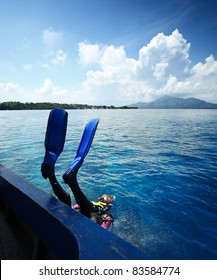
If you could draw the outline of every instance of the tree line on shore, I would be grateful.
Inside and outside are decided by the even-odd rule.
[[[108,106],[104,105],[94,105],[80,104],[76,104],[56,103],[44,102],[34,103],[32,102],[28,103],[27,101],[27,103],[8,101],[10,102],[4,102],[0,103],[0,110],[46,110],[54,108],[73,109],[135,109],[135,107],[130,107],[126,106],[116,107],[112,105]]]

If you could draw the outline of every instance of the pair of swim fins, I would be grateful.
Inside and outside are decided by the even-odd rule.
[[[44,160],[42,164],[41,169],[42,175],[45,179],[48,178],[54,174],[54,167],[57,159],[63,150],[65,141],[67,126],[68,117],[68,113],[63,109],[59,108],[55,108],[51,110],[48,120],[47,127],[44,144],[45,146],[45,153]],[[79,145],[75,156],[71,164],[63,176],[64,181],[67,181],[72,171],[77,172],[84,160],[91,146],[99,121],[98,117],[89,121],[85,128]]]

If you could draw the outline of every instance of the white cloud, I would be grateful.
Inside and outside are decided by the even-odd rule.
[[[214,75],[216,75],[217,73],[217,62],[214,58],[213,55],[209,55],[211,56],[207,57],[204,64],[200,62],[193,67],[193,72],[194,76],[199,78],[206,77],[213,74]]]
[[[53,82],[49,79],[45,79],[42,87],[39,87],[41,88],[34,90],[40,94],[48,94],[54,91]]]
[[[12,82],[7,82],[9,83],[0,83],[0,98],[1,102],[8,101],[20,101],[23,99],[21,98],[24,91],[22,87],[18,84],[16,82],[16,84]]]
[[[0,90],[5,93],[12,93],[16,92],[18,93],[22,92],[22,89],[20,85],[19,84],[15,84],[11,82],[7,82],[9,83],[0,83]]]
[[[84,42],[80,42],[78,48],[79,46],[79,52],[80,62],[81,64],[85,64],[98,63],[99,62],[100,54],[100,47],[98,45],[94,44],[89,44]]]
[[[136,82],[138,89],[139,87],[139,82],[134,80],[135,72],[138,64],[136,60],[128,58],[126,54],[123,46],[116,48],[113,46],[109,46],[107,47],[99,48],[96,63],[102,68],[98,71],[91,70],[87,72],[87,79],[83,83],[83,89],[82,96],[86,95],[86,99],[93,104],[115,104],[123,102],[129,94],[129,86],[133,91]],[[82,45],[83,50],[85,45]],[[90,49],[88,44],[87,49]]]
[[[41,67],[45,69],[49,69],[53,67],[53,66],[62,65],[63,65],[67,63],[68,53],[61,49],[56,50],[58,51],[51,51],[47,53],[44,57],[46,62],[42,63],[41,66]]]
[[[27,89],[22,87],[18,84],[15,84],[11,82],[5,83],[0,83],[0,102],[9,101],[31,102],[59,102],[61,103],[68,102],[69,98],[71,94],[68,90],[63,88],[59,86],[54,85],[53,81],[50,79],[45,79],[42,86],[38,88],[34,89]],[[72,100],[76,100],[76,96],[72,95]]]
[[[47,29],[43,31],[43,41],[47,48],[44,54],[44,59],[40,75],[43,80],[44,70],[51,75],[51,79],[44,79],[41,85],[36,87],[31,84],[32,88],[25,88],[24,83],[21,87],[18,83],[0,83],[0,101],[6,101],[11,100],[24,102],[29,101],[35,102],[39,101],[99,104],[118,105],[124,105],[134,103],[140,101],[150,101],[166,94],[188,97],[194,97],[217,103],[217,62],[212,55],[192,66],[189,55],[190,49],[190,45],[178,30],[167,36],[162,33],[160,33],[153,38],[150,43],[138,50],[138,57],[135,59],[128,56],[125,50],[124,46],[105,46],[83,42],[78,45],[80,64],[82,64],[82,71],[86,71],[86,77],[79,89],[79,84],[74,85],[72,81],[71,89],[63,86],[55,85],[53,78],[59,76],[59,65],[71,65],[67,61],[70,54],[58,45],[62,39],[62,33],[53,31],[52,29]],[[33,69],[33,65],[29,63],[21,65],[25,71],[29,71]],[[72,77],[75,70],[72,66]],[[34,64],[34,69],[38,66]],[[81,65],[76,65],[76,67],[81,67]],[[61,76],[63,72],[61,68]]]
[[[175,77],[171,75],[170,76],[166,83],[161,89],[163,93],[171,93],[184,94],[187,96],[192,96],[203,99],[209,101],[217,103],[217,90],[216,92],[217,84],[217,62],[211,54],[205,61],[205,63],[200,62],[194,66],[189,70],[189,75],[183,80],[179,80]]]
[[[55,48],[62,42],[63,36],[62,32],[58,32],[51,29],[53,28],[50,28],[43,30],[42,35],[43,45],[44,43],[45,47],[50,48]]]
[[[68,52],[64,51],[61,47],[63,42],[63,33],[61,32],[57,32],[50,28],[43,30],[42,35],[42,40],[45,47],[43,56],[45,60],[41,63],[41,67],[45,69],[50,69],[52,66],[57,65],[63,65],[67,60],[68,56]]]
[[[52,80],[50,79],[45,79],[42,86],[34,90],[34,96],[36,93],[36,99],[43,101],[50,102],[66,102],[67,96],[69,94],[68,90],[65,89],[60,87],[61,86],[55,86]]]
[[[112,46],[107,46],[101,47],[97,45],[91,45],[84,42],[79,44],[79,51],[80,59],[83,64],[97,63],[100,68],[96,70],[91,69],[87,72],[86,79],[83,83],[83,91],[94,103],[101,104],[108,102],[115,105],[128,104],[139,101],[149,101],[165,94],[189,96],[201,98],[205,100],[217,102],[217,94],[216,90],[217,80],[217,62],[212,55],[207,58],[204,64],[200,62],[192,67],[189,55],[190,45],[183,37],[179,31],[175,30],[171,35],[167,36],[162,33],[160,33],[150,41],[150,43],[140,49],[138,59],[133,59],[128,57],[123,46],[118,47]]]
[[[61,64],[65,63],[68,55],[68,53],[63,51],[64,50],[57,50],[54,55],[53,59],[51,61],[54,65]]]

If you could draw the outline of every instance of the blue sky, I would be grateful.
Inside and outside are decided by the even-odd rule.
[[[40,0],[35,1],[21,0],[0,1],[0,34],[1,38],[0,51],[0,101],[43,102],[78,103],[116,105],[125,105],[140,101],[151,101],[165,94],[181,97],[194,97],[217,103],[217,1],[169,0]]]

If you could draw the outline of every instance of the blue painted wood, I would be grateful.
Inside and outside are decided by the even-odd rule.
[[[81,259],[86,260],[91,259],[95,260],[122,259],[150,259],[152,258],[127,242],[96,224],[84,216],[78,213],[55,198],[47,193],[26,181],[22,178],[0,164],[0,195],[16,213],[36,234],[48,247],[58,259]]]

